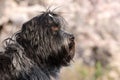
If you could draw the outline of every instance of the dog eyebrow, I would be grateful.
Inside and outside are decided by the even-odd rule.
[[[54,17],[49,13],[48,15],[51,17]]]

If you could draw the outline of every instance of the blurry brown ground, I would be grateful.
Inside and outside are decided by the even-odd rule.
[[[0,0],[0,46],[0,50],[2,50],[2,41],[6,38],[10,36],[15,32],[20,29],[22,24],[33,17],[34,16],[38,15],[41,11],[45,11],[50,5],[50,9],[52,10],[57,7],[58,7],[55,11],[59,13],[66,19],[68,23],[68,27],[66,29],[70,32],[74,33],[76,38],[76,55],[73,62],[72,61],[71,66],[63,68],[60,74],[60,80],[120,80],[120,0]]]

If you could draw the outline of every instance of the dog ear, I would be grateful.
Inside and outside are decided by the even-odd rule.
[[[25,39],[26,40],[30,40],[34,37],[35,31],[38,31],[34,29],[36,28],[35,25],[36,27],[35,23],[36,24],[34,20],[32,18],[31,20],[27,22],[22,25],[21,34],[21,38]]]
[[[0,65],[9,65],[11,62],[10,57],[2,52],[0,52]]]

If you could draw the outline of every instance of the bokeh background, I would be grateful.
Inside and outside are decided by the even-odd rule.
[[[68,27],[65,28],[67,31],[72,33],[75,35],[76,47],[76,54],[73,61],[72,61],[70,66],[68,67],[62,68],[59,79],[62,80],[120,80],[120,0],[0,0],[0,50],[2,50],[3,42],[2,42],[4,39],[9,37],[21,28],[22,24],[30,19],[35,16],[40,14],[41,11],[45,11],[49,6],[51,10],[55,9],[54,11],[58,13],[64,17],[68,23]]]

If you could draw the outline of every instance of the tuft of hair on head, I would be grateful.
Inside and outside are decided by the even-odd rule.
[[[66,21],[61,15],[60,13],[59,15],[59,12],[54,11],[60,7],[57,7],[52,10],[51,11],[50,7],[45,10],[47,11],[42,11],[40,15],[38,15],[38,19],[40,20],[38,20],[40,24],[44,24],[44,26],[53,26],[53,28],[52,29],[56,31],[57,29],[58,31],[58,27],[59,28],[63,29],[68,26],[67,22]]]

